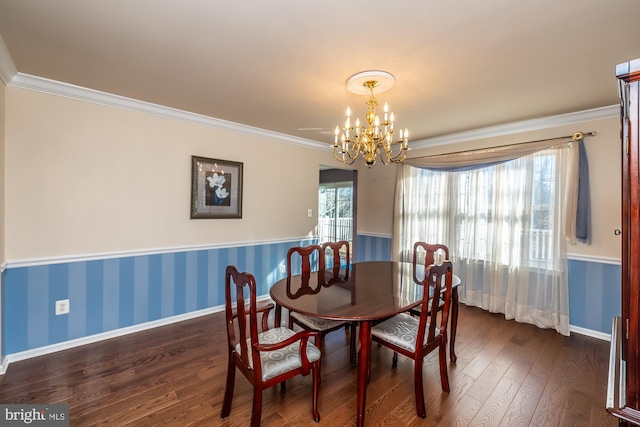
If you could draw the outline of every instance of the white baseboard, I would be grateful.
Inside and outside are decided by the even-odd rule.
[[[9,361],[7,356],[5,356],[4,358],[3,356],[2,362],[0,365],[0,375],[4,375],[4,374],[7,370],[8,369]]]
[[[611,342],[611,334],[604,333],[596,331],[575,326],[570,325],[570,332],[591,337]]]

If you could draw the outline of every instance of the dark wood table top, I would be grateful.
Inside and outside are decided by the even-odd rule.
[[[277,304],[300,313],[317,317],[336,320],[363,321],[382,319],[407,310],[420,304],[423,294],[423,286],[413,281],[413,267],[411,263],[379,261],[352,264],[348,281],[322,287],[318,293],[294,298],[289,297],[286,292],[287,282],[286,278],[275,283],[270,290],[271,297]],[[300,276],[292,276],[291,285],[294,290],[300,287]],[[317,273],[312,273],[311,280],[315,282]]]

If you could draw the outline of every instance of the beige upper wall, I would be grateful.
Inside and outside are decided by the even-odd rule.
[[[18,88],[9,86],[6,90],[6,259],[11,261],[42,258],[240,242],[265,241],[304,236],[315,233],[319,166],[330,162],[330,152],[302,147],[252,136]],[[190,219],[191,155],[244,162],[243,219]],[[313,209],[313,217],[307,218],[308,208]]]
[[[392,234],[393,207],[397,170],[397,165],[393,164],[385,165],[380,164],[379,162],[370,168],[366,167],[362,162],[358,161],[358,231],[362,233],[388,235]]]
[[[615,230],[621,228],[621,158],[620,125],[619,119],[612,118],[553,128],[467,142],[446,146],[441,146],[410,151],[410,157],[450,152],[571,135],[576,131],[596,131],[596,136],[584,138],[589,162],[589,175],[591,187],[592,215],[592,245],[579,244],[569,245],[568,250],[570,254],[588,257],[620,259],[621,253],[621,238],[615,235]],[[359,209],[358,221],[359,231],[387,235],[392,235],[393,199],[396,167],[376,165],[369,170],[360,168],[359,177]]]
[[[319,165],[346,167],[333,158],[333,153],[194,124],[37,92],[9,86],[3,88],[6,100],[5,147],[5,222],[4,259],[11,261],[200,245],[223,244],[296,238],[315,233]],[[593,245],[576,245],[569,248],[571,254],[620,259],[620,238],[613,233],[620,225],[620,162],[619,119],[606,119],[592,122],[458,144],[410,151],[414,156],[533,140],[571,134],[577,130],[597,132],[597,136],[585,138],[589,158],[592,189]],[[191,155],[195,155],[244,162],[243,219],[189,220]],[[396,167],[378,164],[369,169],[357,161],[359,173],[358,204],[358,232],[391,236]],[[308,208],[313,209],[313,217],[307,218]]]

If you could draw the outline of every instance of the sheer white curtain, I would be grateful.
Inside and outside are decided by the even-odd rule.
[[[455,272],[462,280],[460,296],[464,304],[478,306],[491,312],[504,313],[505,318],[536,325],[543,328],[553,328],[563,335],[569,335],[568,285],[566,253],[566,228],[572,226],[571,221],[564,213],[575,208],[574,195],[577,176],[575,147],[566,144],[495,165],[463,172],[440,172],[403,165],[399,168],[396,196],[393,253],[395,259],[410,261],[413,243],[420,240],[430,243],[445,243],[449,248]]]

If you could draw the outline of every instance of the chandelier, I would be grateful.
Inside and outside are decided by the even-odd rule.
[[[376,112],[378,104],[374,94],[388,90],[395,81],[392,74],[382,71],[365,71],[351,76],[347,81],[347,86],[350,91],[359,94],[368,94],[369,98],[366,103],[368,109],[363,125],[358,117],[353,125],[351,121],[351,110],[347,106],[345,123],[341,133],[340,126],[336,126],[335,132],[334,153],[336,159],[350,166],[361,154],[368,168],[374,165],[378,156],[384,165],[393,162],[399,163],[405,160],[408,147],[408,129],[400,129],[398,139],[394,142],[394,113],[390,112],[386,102],[383,108],[384,113],[381,118]]]

